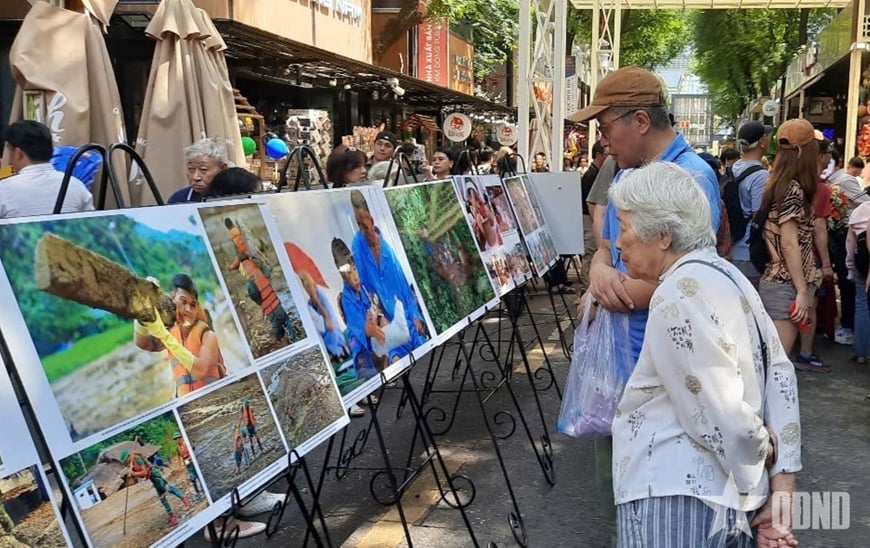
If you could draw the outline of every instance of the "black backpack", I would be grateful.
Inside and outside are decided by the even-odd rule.
[[[758,171],[764,170],[764,167],[760,165],[752,165],[745,169],[739,176],[735,177],[732,168],[727,168],[721,183],[722,195],[729,222],[732,241],[737,242],[743,239],[750,221],[744,214],[740,201],[739,192],[739,186],[742,181],[750,175]]]
[[[866,278],[870,269],[870,252],[868,252],[867,243],[867,232],[863,231],[857,238],[856,249],[854,259],[855,268],[862,277]]]
[[[770,206],[758,212],[757,212],[749,226],[749,236],[748,240],[749,248],[750,260],[754,267],[759,273],[763,274],[770,259],[765,236],[765,226],[768,219]]]

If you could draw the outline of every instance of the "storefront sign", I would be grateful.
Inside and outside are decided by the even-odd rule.
[[[449,64],[448,51],[449,33],[447,21],[442,19],[426,19],[418,28],[417,78],[444,87],[449,87]],[[420,10],[425,13],[426,3],[420,2]]]
[[[474,75],[473,66],[474,48],[472,44],[455,34],[450,34],[449,41],[450,83],[449,87],[454,90],[471,95],[474,93]]]
[[[313,0],[313,3],[329,10],[333,10],[336,17],[349,19],[355,22],[362,22],[363,10],[362,6],[348,0]]]
[[[513,146],[518,140],[518,130],[516,126],[511,124],[501,124],[497,130],[497,141],[503,146]]]
[[[458,143],[464,141],[470,137],[472,130],[472,123],[469,117],[461,113],[452,113],[446,117],[442,128],[446,138],[452,142]]]

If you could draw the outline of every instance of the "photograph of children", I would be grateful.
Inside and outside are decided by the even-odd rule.
[[[318,345],[304,349],[284,360],[263,369],[260,374],[289,448],[303,455],[307,450],[306,443],[329,434],[345,423],[345,411],[339,394],[332,379],[329,364]]]
[[[66,536],[58,520],[56,509],[52,503],[47,488],[37,467],[33,466],[0,478],[0,546],[7,547],[61,548],[67,546]]]
[[[499,229],[495,212],[489,200],[488,194],[484,190],[476,177],[455,177],[454,181],[457,191],[464,203],[467,217],[478,247],[482,251],[488,251],[494,248],[500,248],[503,242],[502,234]]]
[[[527,237],[540,227],[537,220],[530,201],[521,176],[516,177],[508,178],[504,180],[505,185],[509,200],[513,208],[523,236]]]
[[[256,374],[251,374],[181,406],[178,410],[181,422],[186,432],[194,455],[202,473],[205,487],[216,502],[287,454],[259,379]]]
[[[305,332],[272,243],[258,204],[243,204],[202,208],[198,210],[220,270],[254,358],[258,358],[305,338]]]
[[[496,297],[495,293],[465,217],[464,204],[459,201],[452,181],[440,181],[431,183],[394,187],[385,190],[387,203],[391,211],[412,270],[419,286],[421,298],[429,311],[436,331],[441,334],[483,308]]]
[[[531,259],[536,272],[540,275],[547,271],[547,264],[545,260],[543,244],[542,246],[539,232],[527,237],[526,242],[528,246]]]
[[[485,185],[486,191],[495,212],[497,222],[500,232],[504,236],[517,232],[517,228],[516,219],[511,209],[504,188],[497,176],[493,178],[485,177]]]
[[[278,228],[293,267],[308,297],[307,303],[318,332],[328,351],[340,390],[347,406],[356,403],[367,382],[389,366],[403,367],[408,363],[407,356],[430,339],[425,316],[417,301],[413,280],[401,254],[398,237],[388,219],[376,206],[380,203],[375,192],[381,190],[367,187],[326,192],[309,192],[268,197],[267,204],[274,214]]]
[[[18,363],[30,363],[39,360],[72,441],[79,441],[250,366],[246,349],[206,247],[203,228],[193,207],[179,206],[169,210],[149,208],[119,214],[53,219],[0,225],[0,256],[33,346],[21,342]],[[4,330],[21,330],[20,324],[3,326]]]
[[[84,449],[60,461],[61,469],[71,489],[85,528],[93,544],[97,546],[141,547],[150,545],[165,537],[209,506],[195,468],[190,461],[189,451],[178,442],[181,437],[179,425],[172,412],[167,412]]]
[[[525,253],[522,243],[520,233],[517,229],[517,221],[511,208],[503,185],[500,178],[495,175],[479,177],[480,182],[484,187],[495,212],[496,220],[503,239],[502,249],[508,272],[514,282],[510,287],[503,285],[500,295],[504,294],[515,286],[524,283],[530,276],[528,261],[524,259]],[[522,261],[515,261],[514,254],[520,257]]]
[[[531,180],[526,174],[518,176],[522,181],[525,191],[535,216],[535,218],[539,227],[544,226],[546,222],[542,212],[541,206]]]
[[[509,270],[509,265],[505,257],[505,238],[500,230],[498,216],[483,183],[485,177],[473,176],[453,177],[457,194],[464,205],[468,222],[473,234],[481,257],[485,264],[491,280],[499,296],[506,294],[515,287],[514,273]],[[513,238],[519,238],[515,230]]]

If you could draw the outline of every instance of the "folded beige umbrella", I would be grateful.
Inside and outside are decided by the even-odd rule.
[[[196,8],[190,0],[163,0],[146,30],[147,35],[157,40],[137,138],[137,150],[146,162],[164,199],[186,185],[183,149],[199,139],[213,138],[226,146],[229,160],[237,165],[244,165],[245,160],[241,143],[241,137],[235,110],[233,93],[223,52],[226,46],[206,13]],[[143,192],[136,202],[144,205],[153,203],[150,192]]]
[[[80,146],[92,142],[107,146],[117,142],[127,142],[120,99],[114,72],[102,35],[118,0],[84,0],[85,13],[79,13],[53,6],[46,2],[35,1],[24,19],[10,51],[10,63],[17,86],[10,122],[24,118],[26,105],[29,112],[27,117],[39,119],[50,127],[56,145]],[[40,92],[32,99],[28,99],[32,90]],[[127,189],[122,188],[122,195],[128,199]],[[111,192],[107,206],[113,206]]]

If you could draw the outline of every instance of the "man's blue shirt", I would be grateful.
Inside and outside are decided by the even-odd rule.
[[[669,146],[662,154],[658,161],[671,162],[687,170],[701,186],[710,204],[712,216],[712,225],[714,232],[718,230],[720,219],[720,194],[717,176],[712,169],[692,148],[681,135],[679,133]],[[621,272],[627,272],[626,268],[620,258],[616,243],[620,230],[616,214],[616,209],[612,203],[608,202],[603,228],[603,238],[609,241],[612,266]],[[629,332],[633,357],[637,361],[643,344],[645,329],[648,317],[648,309],[634,310],[629,313]],[[621,179],[631,169],[619,170],[612,184],[618,184]],[[666,180],[661,184],[667,184]]]

